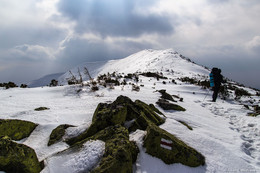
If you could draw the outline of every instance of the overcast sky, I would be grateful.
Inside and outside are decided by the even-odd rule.
[[[47,74],[66,71],[74,66],[87,61],[101,61],[122,58],[144,49],[165,49],[172,48],[183,55],[190,58],[199,64],[205,65],[211,68],[215,66],[221,68],[224,75],[237,81],[256,88],[260,88],[260,67],[260,0],[254,0],[21,0],[0,0],[0,82],[13,81],[17,83],[25,83],[43,76]]]

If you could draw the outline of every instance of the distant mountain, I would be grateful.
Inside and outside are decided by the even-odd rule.
[[[160,50],[155,50],[149,49],[138,52],[127,57],[122,59],[105,61],[95,62],[86,62],[79,65],[71,69],[64,73],[60,73],[52,74],[45,76],[41,78],[28,83],[27,85],[30,87],[36,87],[45,86],[49,84],[52,79],[57,79],[60,85],[64,85],[68,84],[68,79],[72,78],[72,74],[79,80],[81,74],[83,81],[89,80],[89,76],[85,74],[86,70],[87,69],[91,77],[94,78],[101,74],[117,72],[118,73],[123,73],[148,72],[164,72],[173,73],[177,77],[186,76],[191,77],[200,75],[202,76],[206,76],[209,74],[209,70],[201,66],[194,63],[188,58],[185,57],[172,49]]]
[[[39,87],[49,85],[52,79],[58,80],[59,77],[65,73],[56,73],[54,74],[50,74],[42,77],[42,78],[36,80],[30,81],[32,82],[27,83],[28,87]]]
[[[82,76],[83,80],[89,80],[88,76],[84,74],[84,67],[87,68],[92,78],[96,77],[100,74],[111,73],[115,72],[119,73],[123,73],[128,74],[126,73],[145,72],[163,72],[174,73],[174,76],[178,77],[185,76],[191,77],[200,75],[203,76],[208,76],[209,70],[201,66],[194,63],[189,59],[183,56],[177,52],[172,49],[160,50],[154,50],[150,49],[148,50],[144,50],[131,55],[125,58],[117,60],[112,60],[105,62],[91,62],[82,64],[68,71],[58,78],[59,84],[67,84],[67,79],[71,77],[71,73],[78,79],[80,78],[78,70]]]

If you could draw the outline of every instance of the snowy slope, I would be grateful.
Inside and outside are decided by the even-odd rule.
[[[56,79],[54,80],[58,80],[59,77],[65,73],[55,73],[57,74],[52,74],[44,76],[41,78],[36,80],[30,81],[32,82],[27,83],[28,87],[32,88],[33,87],[37,87],[46,86],[50,84],[51,80]]]
[[[110,62],[111,64],[104,67],[103,68],[100,73],[113,72],[113,71],[120,72],[128,73],[141,72],[159,72],[163,71],[167,72],[175,71],[173,72],[180,75],[178,76],[190,76],[199,74],[208,75],[208,70],[207,70],[202,67],[192,63],[187,63],[187,60],[181,58],[179,54],[171,49],[166,49],[168,50],[145,50],[132,55],[120,60]]]
[[[77,79],[79,79],[78,68],[84,80],[89,80],[88,76],[84,75],[84,67],[88,67],[87,68],[91,76],[92,77],[96,78],[99,74],[114,73],[112,72],[122,73],[129,74],[127,73],[144,72],[164,72],[173,73],[172,70],[174,71],[176,77],[186,76],[191,77],[201,75],[208,76],[209,70],[205,69],[205,68],[190,62],[183,58],[180,57],[182,56],[172,49],[162,50],[154,50],[148,49],[150,50],[144,50],[134,54],[122,59],[116,60],[112,60],[105,62],[94,62],[84,63],[70,70]],[[67,84],[67,79],[71,77],[71,73],[67,72],[59,78],[59,83],[63,84]]]
[[[183,77],[195,77],[198,79],[206,79],[210,70],[190,62],[182,57],[171,49],[168,50],[145,50],[132,55],[123,59],[105,62],[94,63],[92,64],[87,63],[73,69],[70,71],[77,73],[78,69],[86,66],[91,74],[95,78],[100,74],[117,72],[122,73],[146,72],[150,71],[163,73],[168,79],[159,80],[139,75],[140,82],[128,81],[140,86],[140,92],[132,91],[132,85],[116,86],[112,89],[99,86],[99,90],[93,93],[89,86],[68,86],[68,85],[56,87],[30,88],[25,89],[15,88],[6,90],[0,88],[0,118],[9,119],[20,119],[32,121],[38,123],[39,125],[30,136],[20,142],[25,144],[34,148],[39,159],[45,161],[46,167],[42,172],[79,172],[83,170],[88,170],[98,163],[99,158],[102,154],[104,149],[102,142],[98,141],[93,141],[85,144],[86,148],[73,154],[57,153],[66,149],[69,147],[65,142],[60,142],[49,147],[47,145],[50,133],[56,127],[61,124],[69,124],[77,126],[72,128],[67,129],[67,136],[76,134],[87,128],[91,122],[93,114],[99,102],[110,102],[115,100],[119,95],[123,95],[127,96],[133,100],[142,100],[148,104],[152,103],[166,115],[166,122],[160,126],[162,128],[175,135],[186,143],[200,152],[206,157],[206,165],[195,168],[191,168],[180,164],[176,164],[168,165],[160,160],[145,153],[145,149],[142,146],[144,131],[138,130],[130,135],[130,139],[136,142],[140,150],[137,161],[133,168],[136,173],[168,173],[173,172],[182,173],[205,172],[210,173],[215,172],[219,173],[228,172],[260,172],[260,116],[256,117],[252,117],[246,116],[248,112],[253,111],[251,105],[259,104],[260,96],[243,97],[239,100],[234,100],[232,96],[226,100],[218,99],[216,103],[209,102],[212,92],[195,85],[179,81],[178,78]],[[165,89],[170,94],[179,96],[183,98],[183,102],[177,103],[187,109],[185,112],[165,111],[156,105],[156,101],[160,98],[161,94],[155,90]],[[36,112],[34,109],[41,106],[50,108],[49,110]],[[190,125],[193,129],[192,131],[178,121],[183,121]],[[64,80],[69,77],[69,72],[59,78],[60,81]],[[254,95],[255,91],[241,86]],[[246,109],[243,104],[249,105],[251,109]],[[170,81],[175,78],[176,84]],[[164,85],[162,81],[167,81]]]

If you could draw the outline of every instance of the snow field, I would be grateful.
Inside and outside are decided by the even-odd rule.
[[[180,164],[167,165],[159,159],[153,157],[145,153],[145,148],[142,147],[143,139],[146,132],[139,130],[130,134],[130,140],[135,141],[140,149],[137,161],[133,166],[136,173],[144,173],[199,172],[216,173],[231,172],[260,172],[260,116],[256,117],[249,117],[245,115],[251,110],[247,110],[239,102],[232,100],[223,101],[219,97],[216,103],[210,103],[212,92],[190,84],[179,81],[178,77],[195,77],[202,80],[206,78],[209,71],[195,64],[189,62],[181,58],[179,54],[171,50],[156,51],[152,50],[145,50],[132,55],[124,59],[112,61],[93,66],[90,72],[95,78],[99,74],[110,73],[114,72],[127,74],[142,71],[162,72],[168,79],[164,80],[139,76],[139,82],[136,84],[140,86],[140,92],[132,91],[132,85],[120,86],[116,86],[112,89],[101,87],[97,92],[91,92],[89,87],[71,86],[32,88],[23,89],[17,88],[5,90],[0,88],[0,118],[7,119],[19,119],[31,121],[40,124],[29,137],[19,142],[34,148],[39,160],[45,160],[46,166],[42,172],[47,173],[66,172],[79,172],[83,170],[89,170],[96,165],[102,156],[105,144],[100,141],[91,141],[86,143],[81,151],[63,151],[69,148],[64,142],[60,142],[49,147],[47,145],[50,133],[56,127],[61,124],[68,124],[76,126],[67,129],[64,138],[77,135],[88,128],[92,120],[93,114],[99,102],[108,103],[113,102],[120,94],[130,98],[134,101],[138,99],[148,104],[153,104],[167,117],[165,123],[160,126],[162,128],[173,134],[204,155],[206,159],[206,165],[195,168],[191,168]],[[165,111],[156,105],[157,100],[160,98],[161,94],[157,91],[165,88],[167,93],[183,98],[183,102],[178,101],[178,104],[186,109],[186,112],[169,111]],[[49,110],[41,111],[34,111],[34,109],[42,106],[50,108]],[[178,121],[183,121],[193,128],[192,131]],[[69,76],[66,74],[59,79],[64,80]],[[248,102],[249,98],[242,98],[242,102]],[[176,84],[169,82],[173,79],[178,83]],[[166,84],[161,83],[166,80]],[[253,92],[250,88],[248,91]],[[73,71],[77,71],[76,67]],[[259,96],[255,98],[259,100]]]

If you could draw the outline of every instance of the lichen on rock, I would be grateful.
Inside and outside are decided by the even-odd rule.
[[[29,136],[32,132],[37,126],[38,125],[32,122],[21,120],[10,119],[4,120],[6,119],[0,119],[0,136],[7,136],[11,138],[13,140],[20,140]]]
[[[147,129],[147,134],[144,140],[144,147],[146,148],[146,152],[151,155],[161,159],[162,160],[167,164],[180,163],[191,167],[195,167],[206,164],[205,163],[205,159],[203,155],[198,152],[194,149],[190,147],[180,140],[173,135],[155,125],[150,125]]]
[[[70,127],[74,127],[71,125],[65,124],[61,124],[63,125],[60,125],[53,130],[51,134],[48,142],[48,146],[49,146],[58,142],[61,140],[65,133],[65,130]]]
[[[34,109],[36,111],[40,111],[49,110],[51,108],[43,107],[39,107]]]
[[[158,115],[159,110],[153,105],[149,105],[139,100],[133,101],[127,97],[123,96],[119,96],[112,104],[100,103],[97,107],[93,116],[92,123],[88,129],[77,137],[71,138],[66,141],[72,147],[81,147],[87,140],[101,140],[105,142],[105,152],[98,166],[92,170],[92,173],[103,172],[119,172],[128,173],[132,172],[132,164],[136,161],[139,150],[133,142],[129,141],[129,132],[132,132],[138,129],[143,130],[147,130],[147,136],[145,137],[144,146],[148,154],[160,158],[167,164],[176,163],[180,163],[193,167],[205,164],[205,158],[194,149],[188,146],[174,136],[158,127],[165,122],[165,118]],[[173,141],[171,146],[173,150],[168,150],[160,147],[160,143],[162,138]]]
[[[7,172],[31,173],[39,173],[42,169],[44,165],[38,161],[35,151],[31,148],[25,145],[14,142],[9,138],[5,136],[5,137],[0,138],[0,170]]]
[[[120,125],[113,125],[115,126],[110,126],[83,140],[73,145],[72,148],[81,148],[84,143],[91,140],[101,140],[105,142],[105,152],[101,160],[97,166],[90,172],[92,173],[107,172],[117,172],[128,173],[133,172],[132,166],[135,161],[136,161],[139,150],[135,143],[131,141],[129,141],[129,134],[128,129]]]
[[[90,172],[92,173],[107,172],[111,172],[129,173],[133,172],[132,164],[136,161],[139,151],[137,147],[133,142],[129,141],[129,136],[128,131],[125,127],[118,125],[115,126],[111,126],[101,131],[97,134],[95,138],[106,141],[106,147],[105,152],[101,161],[97,167]]]
[[[138,100],[134,102],[129,98],[124,96],[119,96],[114,102],[110,104],[104,103],[99,103],[95,111],[92,119],[92,123],[88,129],[80,135],[74,138],[68,139],[66,142],[71,145],[84,139],[89,137],[106,128],[107,127],[115,125],[124,125],[128,121],[134,121],[128,126],[129,131],[133,131],[137,129],[147,129],[148,121],[157,125],[161,125],[165,120],[156,114],[155,110],[156,108],[152,108],[148,105]],[[159,112],[159,110],[156,111]]]

